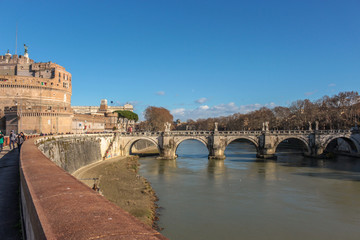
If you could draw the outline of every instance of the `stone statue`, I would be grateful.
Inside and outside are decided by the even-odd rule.
[[[165,128],[165,132],[166,132],[170,131],[171,127],[171,123],[167,122],[164,124]]]
[[[309,122],[309,131],[312,131],[312,124],[309,120],[308,124]]]
[[[264,125],[265,125],[265,131],[269,131],[269,122],[267,120]]]
[[[316,125],[315,130],[319,130],[319,122],[317,121],[316,120],[315,125]]]
[[[262,126],[262,131],[265,131],[265,123],[263,121]]]
[[[25,54],[28,54],[28,46],[25,44],[24,43]]]
[[[215,122],[215,126],[214,131],[218,131],[218,122]]]

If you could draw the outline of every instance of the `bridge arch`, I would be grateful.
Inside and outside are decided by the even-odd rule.
[[[206,148],[206,150],[207,148],[209,153],[209,147],[208,140],[206,138],[191,136],[187,136],[189,137],[183,137],[179,139],[175,139],[175,154],[177,150],[179,145],[183,142],[187,140],[196,140],[204,144]]]
[[[301,141],[305,147],[307,152],[305,153],[310,154],[311,154],[311,149],[307,139],[303,137],[295,136],[290,136],[288,137],[284,137],[279,139],[274,146],[274,151],[275,153],[277,149],[280,144],[286,140],[293,139],[295,139]]]
[[[324,151],[325,151],[331,142],[337,139],[341,139],[345,141],[351,148],[351,150],[355,150],[357,152],[355,153],[360,153],[360,146],[357,140],[353,138],[350,136],[334,136],[330,137],[324,142],[323,147]]]
[[[257,140],[258,139],[256,139],[249,137],[244,136],[240,136],[238,137],[234,137],[228,138],[225,148],[225,151],[227,147],[233,142],[237,140],[246,140],[252,143],[256,149],[257,152],[259,152],[259,144]]]
[[[157,148],[160,153],[160,147],[157,139],[155,139],[147,137],[137,137],[135,138],[134,138],[129,141],[125,144],[124,151],[126,155],[129,155],[132,147],[137,141],[141,140],[145,140],[153,143]]]

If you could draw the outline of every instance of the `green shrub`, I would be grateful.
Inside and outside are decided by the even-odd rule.
[[[134,120],[136,123],[138,120],[138,115],[135,113],[130,111],[124,110],[120,110],[116,111],[113,112],[119,113],[118,114],[118,118],[126,118],[130,120]]]

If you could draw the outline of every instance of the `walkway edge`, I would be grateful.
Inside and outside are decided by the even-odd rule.
[[[155,239],[167,239],[156,231],[147,226],[97,193],[92,190],[49,160],[36,146],[33,139],[30,139],[23,144],[20,156],[20,175],[21,197],[22,207],[27,239]]]

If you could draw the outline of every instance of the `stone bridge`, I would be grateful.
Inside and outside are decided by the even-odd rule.
[[[167,131],[163,132],[145,132],[123,133],[116,133],[111,152],[116,152],[122,156],[126,156],[130,154],[132,145],[139,140],[147,140],[153,143],[158,147],[160,154],[160,159],[177,159],[176,151],[180,143],[186,140],[191,139],[197,140],[201,142],[207,147],[209,154],[209,159],[225,159],[225,150],[228,145],[235,140],[242,139],[249,141],[255,146],[257,153],[257,157],[262,158],[274,158],[276,150],[279,144],[285,140],[292,139],[296,139],[302,142],[305,150],[304,155],[311,157],[321,157],[329,144],[332,140],[341,139],[342,143],[346,142],[349,150],[348,153],[353,156],[360,157],[360,134],[358,130],[277,130],[255,131]]]

